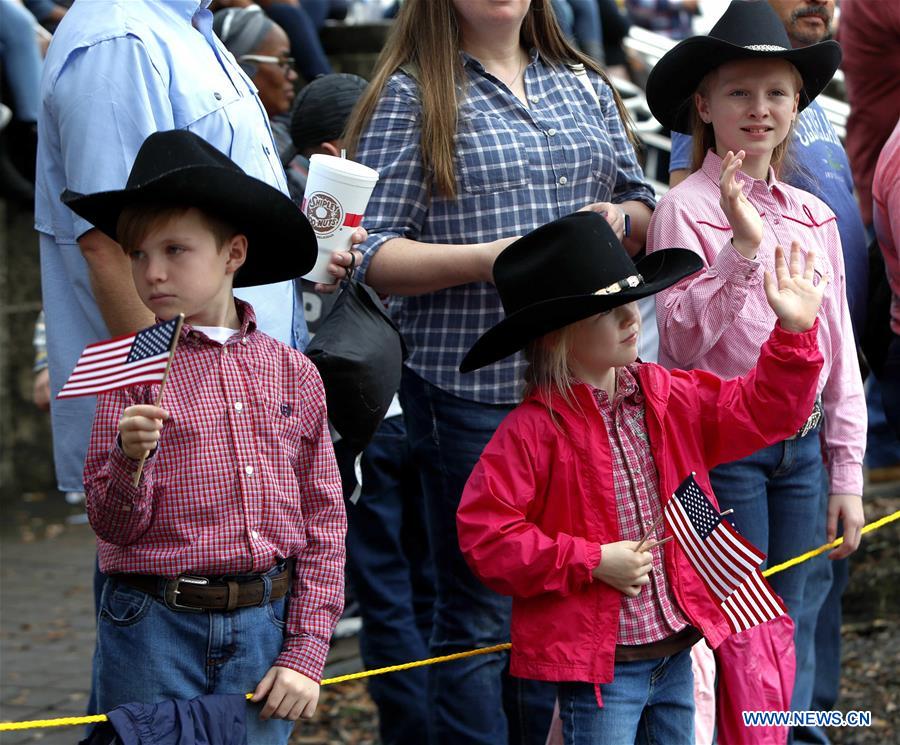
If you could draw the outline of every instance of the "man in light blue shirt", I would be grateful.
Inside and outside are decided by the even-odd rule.
[[[86,344],[148,326],[154,321],[142,306],[133,287],[128,261],[120,247],[66,208],[58,199],[65,188],[88,193],[122,188],[141,143],[152,132],[173,129],[190,129],[226,154],[247,172],[287,193],[286,183],[266,115],[254,86],[213,33],[209,0],[78,0],[60,23],[45,61],[41,89],[35,216],[35,229],[40,233],[41,265],[52,395],[58,393]],[[93,397],[52,402],[54,454],[59,489],[81,492],[83,463],[93,417]],[[299,281],[243,289],[236,294],[254,305],[260,329],[293,347],[303,349],[308,339]]]

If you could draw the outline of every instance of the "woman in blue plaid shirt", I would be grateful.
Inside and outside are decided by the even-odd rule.
[[[464,352],[504,315],[491,279],[496,255],[517,237],[579,208],[601,212],[632,254],[641,251],[655,198],[639,167],[622,104],[596,62],[572,49],[558,28],[549,0],[405,0],[366,93],[350,121],[347,140],[355,159],[379,171],[380,179],[368,207],[362,271],[374,289],[392,296],[391,308],[411,352],[402,378],[401,397],[410,440],[421,470],[437,576],[437,598],[431,647],[437,655],[508,641],[510,601],[484,588],[467,567],[456,542],[455,512],[468,475],[500,421],[520,399],[520,356],[462,377],[457,369]],[[432,668],[435,743],[544,743],[555,693],[546,684],[508,679],[504,654],[478,656]],[[336,275],[350,257],[340,253],[331,266]]]

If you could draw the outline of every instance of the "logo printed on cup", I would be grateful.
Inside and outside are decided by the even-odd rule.
[[[343,223],[343,210],[340,203],[330,194],[321,191],[308,195],[305,199],[305,213],[318,238],[330,237]]]

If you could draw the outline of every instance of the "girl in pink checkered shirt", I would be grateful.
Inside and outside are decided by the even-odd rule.
[[[762,273],[775,265],[776,247],[797,244],[815,255],[815,278],[829,278],[819,315],[818,343],[824,358],[815,403],[805,410],[804,424],[782,441],[716,468],[710,478],[723,507],[734,511],[729,521],[775,565],[835,538],[841,525],[845,543],[831,552],[831,559],[843,559],[858,547],[864,520],[862,501],[866,408],[846,295],[843,254],[835,214],[815,196],[778,180],[797,115],[824,88],[840,62],[840,49],[834,41],[792,49],[783,24],[768,3],[734,2],[707,37],[693,37],[674,48],[655,66],[647,85],[647,101],[658,120],[673,130],[694,135],[694,173],[660,200],[651,222],[647,251],[678,244],[692,250],[703,260],[704,270],[659,294],[657,301],[661,363],[666,367],[707,370],[723,377],[741,376],[753,367],[774,319],[763,290]],[[794,620],[797,673],[789,709],[811,709],[816,614],[830,587],[830,565],[806,563],[771,578]],[[745,670],[746,651],[728,643],[717,652],[721,670]]]

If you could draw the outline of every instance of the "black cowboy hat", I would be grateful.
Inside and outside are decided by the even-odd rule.
[[[832,78],[841,61],[841,50],[837,42],[828,41],[793,50],[782,21],[766,1],[734,0],[707,36],[695,36],[683,40],[666,53],[651,70],[646,87],[646,96],[649,107],[655,118],[668,129],[691,135],[691,113],[693,109],[693,95],[704,76],[724,63],[746,59],[784,59],[796,67],[803,81],[799,99],[799,110],[803,110],[825,87]]]
[[[150,134],[139,149],[124,189],[84,195],[68,190],[61,195],[62,203],[116,241],[116,226],[123,208],[143,203],[195,207],[222,219],[248,238],[247,258],[234,280],[235,287],[269,284],[299,277],[311,269],[317,257],[317,243],[313,229],[299,208],[283,193],[262,181],[249,176],[229,158],[197,135],[185,130],[174,130]]]
[[[517,352],[530,341],[569,324],[613,308],[654,294],[702,268],[702,259],[693,252],[679,247],[657,251],[634,263],[604,218],[594,212],[577,212],[543,225],[511,244],[499,254],[493,266],[494,281],[507,316],[479,338],[465,356],[459,368],[461,372],[470,372]]]

